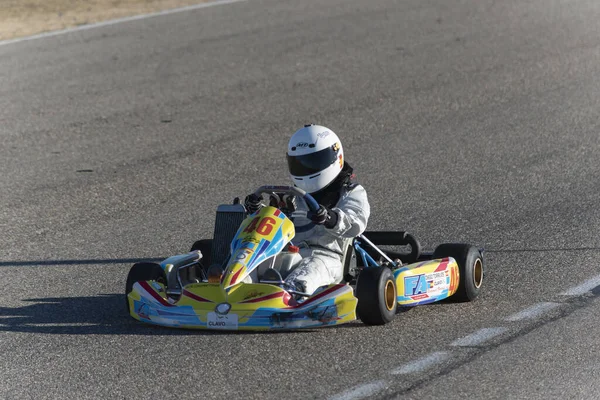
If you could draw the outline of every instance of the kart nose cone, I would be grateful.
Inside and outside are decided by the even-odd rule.
[[[217,305],[215,309],[215,312],[220,315],[225,315],[230,311],[231,307],[231,305],[227,303],[221,303]]]

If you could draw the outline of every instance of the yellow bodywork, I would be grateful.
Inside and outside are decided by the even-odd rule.
[[[186,285],[178,302],[170,305],[161,290],[162,284],[159,288],[145,282],[135,284],[133,290],[128,296],[131,316],[140,321],[184,328],[203,329],[216,329],[211,323],[210,318],[220,318],[214,314],[218,304],[228,303],[231,307],[227,318],[235,317],[235,324],[221,329],[251,330],[289,329],[306,328],[347,323],[356,319],[355,312],[357,301],[350,286],[341,284],[331,286],[300,304],[296,304],[285,290],[273,285],[239,283],[226,292],[219,284],[201,283]],[[155,302],[147,300],[156,299],[157,295],[162,299]]]
[[[449,258],[429,260],[418,263],[411,264],[394,271],[398,296],[398,304],[404,306],[411,306],[435,302],[451,296],[457,291],[459,283],[459,270],[458,265],[454,258]]]

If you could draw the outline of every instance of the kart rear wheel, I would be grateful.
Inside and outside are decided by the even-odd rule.
[[[359,275],[356,287],[356,296],[358,300],[357,309],[358,316],[365,325],[383,325],[390,322],[395,316],[397,309],[397,289],[392,271],[386,267],[369,267],[363,269]]]
[[[167,280],[165,272],[159,264],[146,262],[134,264],[130,270],[127,278],[125,296],[128,313],[130,312],[129,305],[128,294],[132,291],[134,283],[141,281],[147,281],[154,280],[167,286]]]
[[[435,259],[451,257],[457,261],[459,269],[459,285],[456,293],[450,299],[461,302],[470,301],[474,300],[478,295],[482,286],[484,273],[483,262],[483,258],[481,253],[476,247],[466,244],[445,243],[440,245],[434,250],[433,257]]]

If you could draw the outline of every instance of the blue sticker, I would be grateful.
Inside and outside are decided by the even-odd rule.
[[[423,275],[412,276],[404,278],[404,296],[412,296],[420,294],[427,293],[427,280],[425,279],[425,275],[421,274]]]

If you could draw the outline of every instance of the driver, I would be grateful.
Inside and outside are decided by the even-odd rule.
[[[365,230],[370,213],[370,208],[365,189],[354,181],[353,169],[344,159],[343,150],[340,140],[336,134],[328,128],[317,125],[306,125],[292,135],[288,145],[287,158],[290,175],[294,185],[312,195],[319,204],[319,209],[315,212],[308,212],[307,217],[294,217],[295,234],[294,243],[299,246],[302,259],[284,280],[288,288],[311,295],[320,287],[341,282],[343,278],[342,258],[346,249],[343,243],[361,234]],[[255,213],[261,206],[261,198],[253,193],[245,198],[245,207],[249,213]]]

